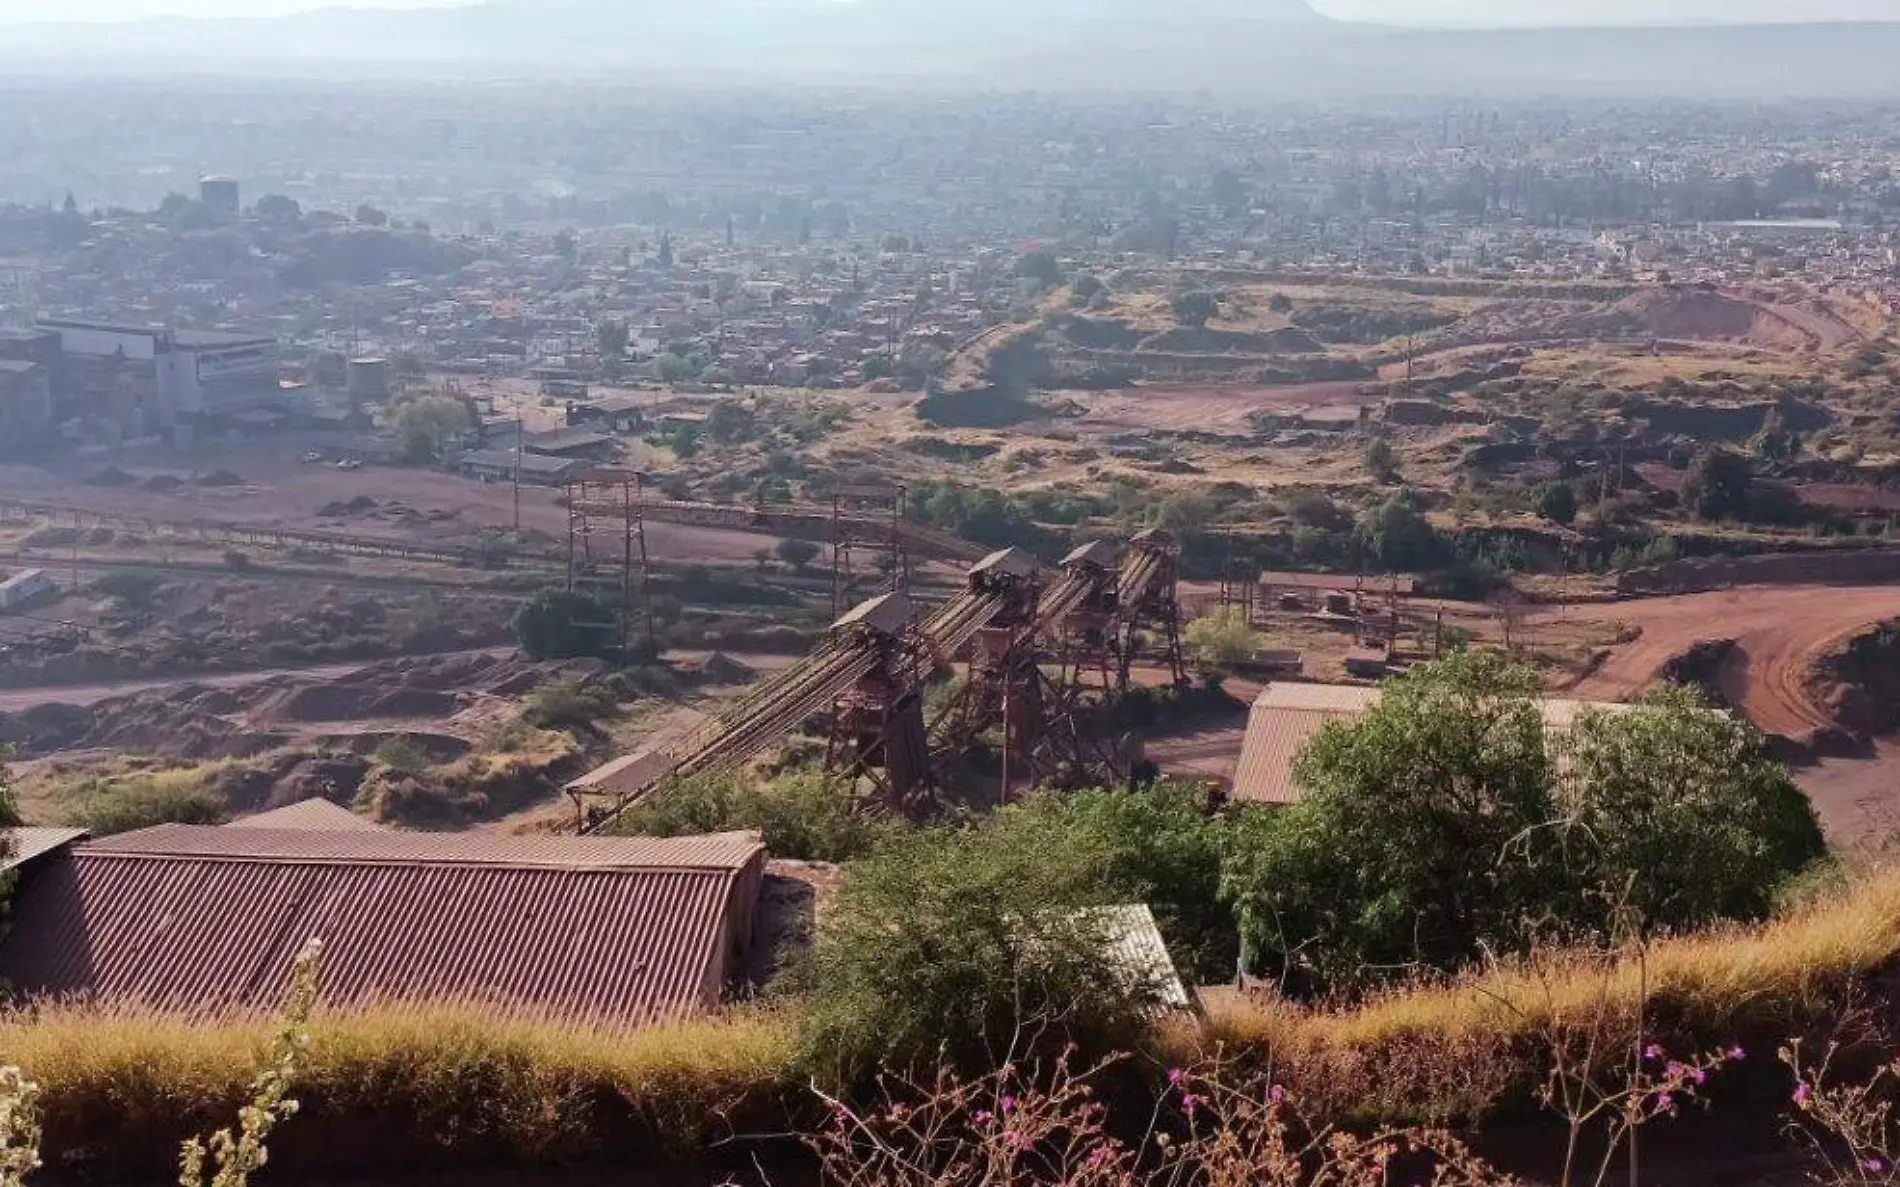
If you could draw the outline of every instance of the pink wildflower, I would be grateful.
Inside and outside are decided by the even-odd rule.
[[[1285,1099],[1287,1094],[1283,1086],[1275,1084],[1270,1087],[1268,1094],[1269,1103],[1277,1104],[1282,1103]]]
[[[1806,1104],[1810,1097],[1810,1086],[1805,1082],[1801,1082],[1797,1086],[1793,1094],[1793,1100],[1798,1104]]]

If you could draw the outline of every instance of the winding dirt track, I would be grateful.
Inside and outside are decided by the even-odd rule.
[[[1726,674],[1724,691],[1762,731],[1792,736],[1831,724],[1824,710],[1814,701],[1807,684],[1815,661],[1870,624],[1900,615],[1900,586],[1869,587],[1779,587],[1742,589],[1630,601],[1608,605],[1542,610],[1531,619],[1534,625],[1547,626],[1564,622],[1622,623],[1641,628],[1639,640],[1614,649],[1601,667],[1571,690],[1578,698],[1620,700],[1633,697],[1655,682],[1667,661],[1699,641],[1734,638],[1747,654],[1746,668]]]

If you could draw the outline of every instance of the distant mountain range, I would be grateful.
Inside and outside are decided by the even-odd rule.
[[[660,81],[796,81],[846,87],[901,82],[1019,87],[1208,90],[1322,98],[1408,93],[1677,94],[1715,98],[1813,96],[1900,96],[1900,23],[1485,31],[1411,30],[1330,21],[1299,0],[496,0],[461,8],[401,11],[338,8],[276,19],[154,20],[114,25],[32,25],[0,29],[0,64],[12,69],[176,70],[251,73],[416,69],[490,74],[558,71]]]

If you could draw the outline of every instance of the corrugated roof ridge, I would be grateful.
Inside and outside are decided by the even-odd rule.
[[[752,860],[766,852],[762,844],[746,862],[735,864],[728,862],[621,862],[581,863],[573,861],[544,861],[456,856],[399,856],[320,854],[255,854],[194,852],[124,851],[81,846],[72,849],[73,855],[92,860],[158,861],[169,862],[210,862],[289,866],[437,866],[556,871],[583,873],[697,873],[736,876]]]

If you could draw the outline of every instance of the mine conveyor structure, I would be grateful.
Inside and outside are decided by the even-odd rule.
[[[962,591],[924,618],[904,592],[885,593],[838,618],[818,651],[748,691],[694,733],[676,743],[626,757],[570,785],[584,833],[606,828],[666,781],[737,766],[755,758],[816,716],[827,717],[826,769],[846,779],[870,779],[874,799],[889,810],[915,816],[929,809],[934,788],[932,754],[965,747],[987,728],[1003,725],[1006,794],[1015,780],[1063,783],[1125,779],[1133,766],[1127,747],[1096,736],[1085,721],[1084,693],[1092,688],[1109,698],[1127,689],[1135,653],[1151,643],[1164,650],[1176,680],[1182,679],[1176,594],[1179,547],[1168,534],[1151,530],[1127,544],[1103,540],[1076,548],[1051,574],[1027,551],[1011,548],[991,553],[970,568]],[[925,722],[924,690],[934,672],[965,664],[964,685],[935,721]]]
[[[870,693],[880,692],[886,700],[897,700],[891,690],[908,685],[916,693],[921,723],[921,684],[929,673],[914,608],[904,594],[888,594],[864,604],[837,621],[820,650],[771,677],[731,703],[704,726],[678,743],[644,754],[638,752],[570,785],[582,833],[601,832],[665,782],[741,765],[773,746],[810,718],[829,710],[853,709],[852,721],[861,726]],[[868,745],[860,733],[852,736],[855,748],[849,757],[833,738],[834,761],[857,772],[890,761],[898,769],[893,794],[915,796],[913,768],[903,738],[885,737],[878,746]],[[612,779],[599,778],[612,769]]]

